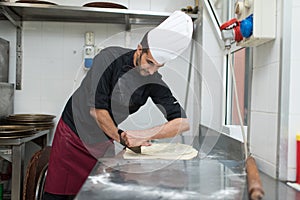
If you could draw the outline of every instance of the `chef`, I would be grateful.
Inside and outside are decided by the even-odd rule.
[[[191,18],[182,12],[176,11],[158,26],[145,34],[135,50],[119,47],[108,47],[95,56],[92,67],[89,71],[79,87],[69,99],[63,111],[55,132],[45,185],[44,200],[73,199],[96,163],[98,158],[102,157],[113,148],[113,141],[118,142],[128,148],[151,145],[149,140],[173,137],[189,129],[189,124],[184,111],[158,72],[166,62],[177,57],[190,45],[193,29],[193,24]],[[149,97],[164,115],[167,122],[158,126],[141,130],[122,130],[118,128],[119,124],[145,104]]]

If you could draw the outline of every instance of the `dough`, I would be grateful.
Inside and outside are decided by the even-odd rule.
[[[127,148],[123,156],[125,160],[126,159],[156,159],[177,160],[188,160],[193,158],[197,156],[198,152],[198,151],[191,146],[183,144],[177,143],[152,143],[152,145],[150,146],[142,146],[141,149],[142,154],[137,154]]]

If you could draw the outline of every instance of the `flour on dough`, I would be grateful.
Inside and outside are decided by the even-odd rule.
[[[188,160],[193,158],[197,156],[198,152],[198,151],[191,146],[189,145],[178,143],[152,143],[152,145],[150,146],[142,146],[141,149],[142,153],[141,154],[137,154],[128,149],[127,148],[123,156],[124,158],[125,159],[154,159],[179,160]]]

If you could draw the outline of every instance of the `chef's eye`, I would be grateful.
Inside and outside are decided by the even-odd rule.
[[[150,65],[155,65],[153,61],[149,60],[147,60],[147,63]]]

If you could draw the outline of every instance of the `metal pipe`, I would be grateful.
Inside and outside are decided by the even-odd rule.
[[[187,107],[189,91],[191,77],[192,71],[192,67],[194,50],[195,34],[196,34],[195,31],[196,31],[198,27],[197,28],[197,24],[198,23],[194,22],[194,28],[192,38],[193,40],[191,42],[190,53],[189,62],[189,66],[187,78],[188,80],[187,79],[186,91],[184,105],[184,110],[187,111]],[[185,144],[184,136],[181,133],[181,139],[183,144]]]

